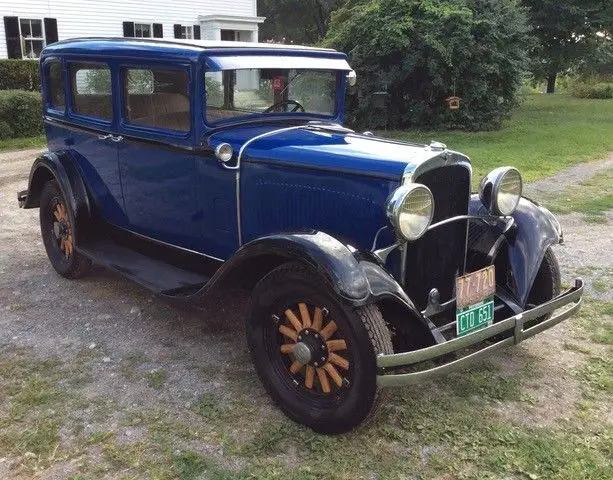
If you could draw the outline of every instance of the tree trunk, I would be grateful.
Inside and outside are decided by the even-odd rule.
[[[551,94],[555,93],[555,87],[557,75],[557,73],[553,73],[548,75],[547,80],[547,86],[546,93]]]

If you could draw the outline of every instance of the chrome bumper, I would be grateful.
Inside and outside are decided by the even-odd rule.
[[[377,364],[380,370],[389,367],[406,367],[422,362],[439,359],[444,356],[486,341],[501,334],[512,331],[513,335],[498,341],[463,357],[429,369],[407,373],[384,373],[377,376],[377,382],[380,387],[397,386],[413,384],[466,367],[475,362],[506,346],[516,344],[557,324],[574,314],[581,306],[584,284],[582,279],[578,278],[574,282],[574,287],[564,292],[555,298],[534,308],[508,318],[469,335],[453,339],[440,344],[409,352],[386,355],[378,355]],[[524,328],[524,324],[554,311],[565,306],[569,306],[565,310],[543,321],[528,328]]]

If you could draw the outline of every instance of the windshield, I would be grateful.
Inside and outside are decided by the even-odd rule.
[[[207,123],[212,123],[255,114],[278,113],[304,113],[330,117],[334,115],[338,70],[271,69],[239,69],[205,73]]]

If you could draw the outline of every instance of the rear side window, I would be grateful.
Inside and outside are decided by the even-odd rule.
[[[123,87],[126,99],[124,113],[129,124],[186,132],[190,130],[190,116],[188,87],[189,83],[189,76],[187,72],[182,70],[158,69],[126,68],[122,70],[123,76]]]
[[[87,63],[72,63],[70,67],[72,95],[72,110],[76,113],[108,120],[112,120],[112,98],[111,75],[110,69],[105,64]]]
[[[48,84],[49,103],[53,109],[64,109],[65,103],[65,96],[62,65],[61,62],[54,61],[50,63],[47,70],[48,74],[47,80]]]

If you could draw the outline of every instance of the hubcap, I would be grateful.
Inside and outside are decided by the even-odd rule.
[[[336,352],[349,350],[346,341],[341,337],[335,322],[328,318],[328,310],[315,306],[312,318],[309,307],[304,303],[298,303],[299,317],[292,308],[285,309],[283,321],[278,315],[273,315],[274,319],[280,321],[278,331],[291,343],[285,343],[280,346],[280,353],[291,357],[292,362],[288,370],[297,384],[301,383],[308,389],[316,389],[322,393],[329,394],[335,389],[339,389],[350,385],[348,377],[350,361]]]
[[[297,361],[302,362],[300,363],[306,364],[310,362],[312,357],[311,351],[306,343],[300,342],[295,345],[292,352]]]

